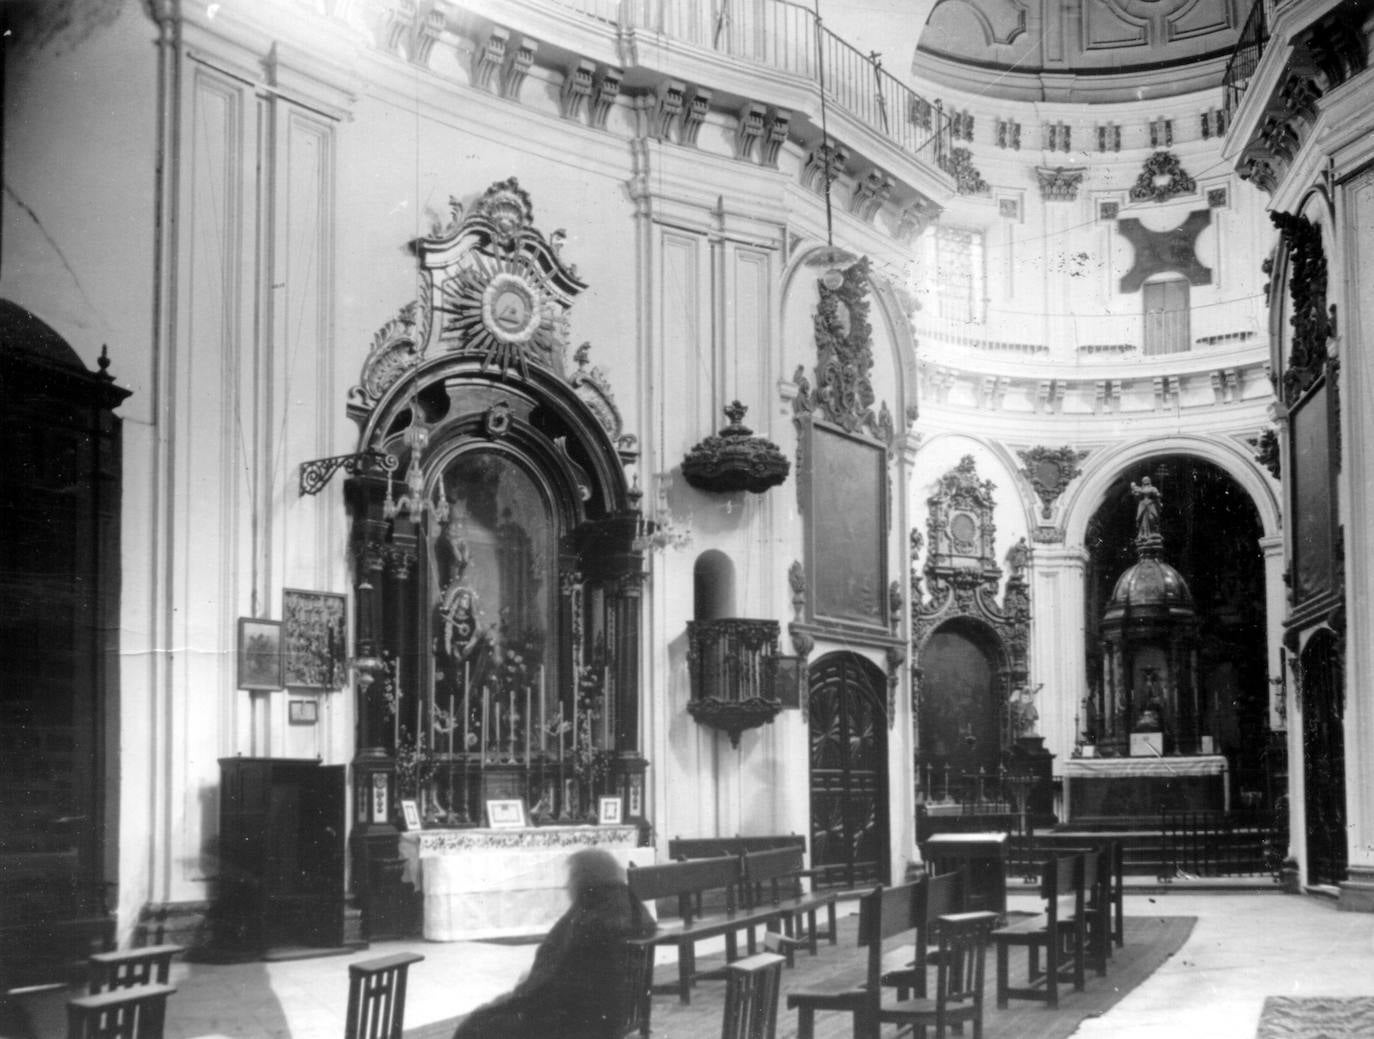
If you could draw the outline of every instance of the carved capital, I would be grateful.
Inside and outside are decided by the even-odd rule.
[[[1082,169],[1073,169],[1060,166],[1058,167],[1037,167],[1036,171],[1041,197],[1045,201],[1076,201],[1086,172]]]
[[[895,185],[892,177],[875,169],[856,183],[849,209],[861,219],[867,222],[871,222],[884,203],[890,198]]]

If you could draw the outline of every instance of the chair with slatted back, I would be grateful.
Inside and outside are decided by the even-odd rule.
[[[721,1039],[774,1039],[776,1034],[777,1012],[781,982],[781,972],[785,957],[774,953],[762,953],[732,962],[726,968],[726,989]]]
[[[91,955],[88,961],[88,979],[89,993],[94,995],[104,991],[153,983],[165,984],[169,981],[170,964],[173,957],[185,949],[181,946],[170,943],[116,952],[110,952]]]
[[[934,1027],[936,1039],[944,1039],[949,1026],[960,1027],[965,1020],[972,1023],[972,1039],[982,1039],[986,947],[990,934],[999,921],[998,914],[988,911],[975,912],[943,915],[938,919],[937,974],[935,993],[932,997],[912,999],[881,1007],[878,1014],[878,1023],[914,1027],[916,1039],[924,1039],[926,1027]]]
[[[920,890],[928,878],[923,877],[911,883],[885,888],[880,886],[860,899],[858,945],[866,950],[864,974],[830,989],[789,992],[786,1007],[798,1010],[797,1039],[814,1039],[815,1014],[822,1012],[839,1012],[852,1014],[854,1039],[877,1039],[877,1016],[883,993],[882,977],[885,959],[898,938],[915,939],[917,906]]]
[[[162,1039],[167,998],[176,991],[175,987],[166,984],[150,983],[131,988],[123,988],[70,999],[67,1004],[68,1030],[66,1039]]]
[[[412,953],[398,953],[349,965],[350,982],[345,1027],[345,1039],[402,1039],[407,977],[409,966],[424,959],[423,955]]]

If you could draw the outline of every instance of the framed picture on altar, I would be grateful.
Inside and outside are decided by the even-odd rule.
[[[621,825],[623,820],[623,799],[618,796],[603,796],[598,799],[598,825]]]
[[[502,800],[486,800],[487,823],[489,828],[521,828],[526,826],[526,818],[525,807],[523,799],[506,799]]]
[[[400,803],[404,828],[408,831],[420,830],[422,826],[421,819],[416,801],[412,799],[402,799]]]

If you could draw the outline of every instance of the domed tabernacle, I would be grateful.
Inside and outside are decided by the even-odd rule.
[[[1159,557],[1158,550],[1142,549],[1141,559],[1119,576],[1103,615],[1103,624],[1119,623],[1127,617],[1192,621],[1195,617],[1193,597],[1186,581],[1178,571]]]

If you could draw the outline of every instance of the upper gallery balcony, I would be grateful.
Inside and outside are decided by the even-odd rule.
[[[1224,76],[1224,96],[1229,126],[1223,156],[1236,163],[1237,172],[1273,196],[1281,187],[1288,172],[1309,139],[1318,117],[1322,99],[1364,70],[1368,62],[1368,39],[1364,26],[1374,9],[1374,0],[1256,0]]]
[[[677,0],[440,0],[427,16],[477,42],[479,62],[484,48],[495,47],[498,77],[522,50],[524,60],[565,74],[568,91],[583,81],[593,104],[608,89],[678,106],[699,120],[711,109],[739,116],[738,148],[774,149],[784,136],[815,152],[827,137],[831,146],[832,176],[844,172],[874,180],[885,198],[943,203],[956,192],[949,172],[950,124],[938,105],[921,97],[884,69],[877,55],[865,55],[827,29],[810,8],[787,0],[738,0],[712,3]]]

